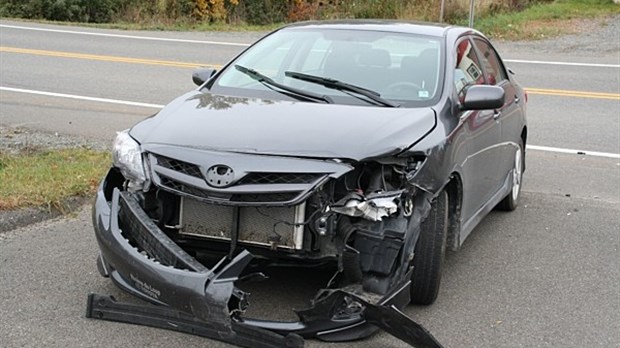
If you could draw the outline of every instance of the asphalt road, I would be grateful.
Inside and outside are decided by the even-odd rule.
[[[577,66],[510,62],[523,85],[531,89],[528,106],[530,145],[603,152],[603,157],[529,149],[521,207],[513,213],[492,212],[468,239],[461,250],[448,256],[439,300],[430,307],[408,306],[405,312],[428,329],[447,347],[620,347],[620,179],[620,73],[618,52],[591,52],[573,57],[562,51],[536,49],[536,45],[498,45],[507,59],[594,63],[606,66]],[[221,65],[243,49],[243,45],[214,45],[203,41],[248,43],[261,35],[253,33],[126,32],[0,21],[0,87],[156,104],[163,104],[193,87],[191,80],[192,65]],[[97,273],[94,261],[97,253],[87,206],[75,216],[34,225],[0,235],[0,347],[93,347],[114,346],[191,347],[196,346],[223,347],[227,345],[196,337],[156,329],[84,319],[86,295],[91,292],[114,294],[118,298],[128,298]],[[38,130],[90,137],[95,141],[110,141],[116,132],[157,111],[157,107],[123,105],[0,90],[0,126],[21,126]],[[310,285],[319,286],[325,275],[288,271],[277,273],[273,285],[260,285],[252,289],[251,315],[290,318],[290,306],[303,307],[303,300],[312,294]],[[362,342],[333,345],[337,347],[402,347],[403,343],[382,332]],[[185,42],[67,33],[57,31],[79,31],[99,34],[181,39]],[[35,31],[7,27],[12,25],[57,30]],[[326,346],[323,342],[309,341],[308,347]]]

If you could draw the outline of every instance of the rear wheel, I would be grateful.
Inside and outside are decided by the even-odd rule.
[[[442,267],[445,255],[447,231],[448,225],[448,194],[443,190],[437,197],[426,220],[422,223],[419,237],[415,247],[413,262],[413,270],[411,278],[412,282],[411,287],[411,303],[426,305],[430,305],[436,300],[440,285]]]
[[[523,145],[521,140],[518,145],[518,149],[515,151],[513,168],[510,174],[512,177],[512,189],[508,194],[497,206],[498,209],[506,211],[511,211],[515,210],[518,205],[518,201],[522,184],[523,171],[525,158],[523,149]]]

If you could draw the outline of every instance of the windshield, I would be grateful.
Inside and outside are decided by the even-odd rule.
[[[441,68],[440,38],[391,32],[358,30],[295,28],[289,28],[277,32],[260,41],[245,52],[222,72],[210,86],[211,91],[215,93],[276,99],[292,98],[279,92],[256,77],[257,73],[284,87],[326,97],[336,103],[375,106],[392,102],[399,106],[428,106],[441,92],[440,74]],[[299,78],[305,75],[337,81],[357,88],[334,88],[334,83],[317,83],[317,79]],[[244,72],[234,66],[247,68]]]

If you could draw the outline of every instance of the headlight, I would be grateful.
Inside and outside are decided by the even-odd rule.
[[[140,147],[140,145],[128,134],[128,130],[123,131],[118,133],[113,145],[113,165],[120,169],[123,175],[133,187],[138,187],[142,188],[147,180],[145,173]]]

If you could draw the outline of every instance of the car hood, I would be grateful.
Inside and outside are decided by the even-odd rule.
[[[220,151],[301,157],[336,158],[359,160],[398,152],[410,146],[428,134],[436,126],[436,114],[431,108],[393,108],[369,106],[358,106],[271,100],[215,95],[194,90],[176,99],[154,116],[139,123],[132,128],[130,134],[142,144],[162,144]]]

